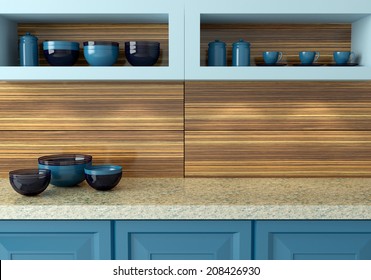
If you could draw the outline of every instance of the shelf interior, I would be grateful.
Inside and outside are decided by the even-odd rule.
[[[227,65],[231,66],[232,58],[232,43],[240,39],[250,42],[251,46],[251,64],[252,66],[263,62],[262,57],[262,52],[275,50],[283,52],[283,61],[290,65],[300,63],[299,59],[298,52],[311,50],[320,52],[320,56],[318,63],[328,64],[333,62],[331,54],[335,51],[349,51],[351,48],[351,24],[255,24],[201,24],[200,66],[207,66],[207,60],[208,43],[217,39],[227,43]]]
[[[169,44],[168,23],[107,23],[18,23],[18,37],[23,35],[28,32],[38,37],[39,43],[39,63],[42,67],[48,65],[43,55],[42,42],[48,40],[59,40],[76,41],[80,43],[80,56],[76,66],[88,66],[83,54],[83,41],[112,41],[119,42],[120,48],[119,58],[115,66],[131,66],[126,60],[124,52],[124,41],[155,41],[160,42],[160,57],[155,66],[169,66]]]

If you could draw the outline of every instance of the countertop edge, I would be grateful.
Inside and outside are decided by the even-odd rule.
[[[126,205],[110,205],[106,206],[98,205],[65,205],[59,206],[51,205],[35,206],[29,205],[27,206],[0,206],[0,219],[5,220],[110,220],[304,220],[371,220],[371,206],[355,205],[357,206],[347,205],[312,205],[308,206],[298,205],[281,205],[245,206],[229,206],[223,205],[201,206],[194,205],[190,206],[138,205],[134,206]]]

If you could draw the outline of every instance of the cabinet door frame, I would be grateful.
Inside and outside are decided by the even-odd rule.
[[[112,258],[112,248],[111,225],[111,221],[73,220],[36,220],[20,220],[8,221],[2,220],[0,223],[0,259],[12,259],[13,257],[25,259],[37,258],[38,259],[46,259],[55,257],[62,259],[104,259],[108,260]]]
[[[114,226],[115,246],[115,259],[120,259],[127,260],[132,259],[132,238],[135,234],[139,235],[152,234],[156,236],[163,234],[170,236],[173,234],[191,235],[205,235],[210,234],[210,237],[223,234],[227,235],[229,234],[232,241],[232,259],[251,259],[252,255],[252,232],[251,221],[241,221],[201,220],[163,220],[147,221],[116,221]],[[151,248],[143,248],[148,251],[148,255],[155,253],[153,252],[149,252],[152,249],[156,250],[154,247],[150,246]],[[173,251],[168,254],[175,254]],[[180,256],[183,253],[179,252]]]
[[[272,220],[259,221],[254,221],[254,259],[319,259],[316,255],[325,259],[353,259],[369,259],[371,256],[371,220],[365,220],[292,220],[288,221]]]

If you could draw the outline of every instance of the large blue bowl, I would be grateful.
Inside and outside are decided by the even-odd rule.
[[[50,65],[55,66],[70,66],[74,65],[77,61],[79,57],[79,42],[61,41],[44,41],[43,44],[43,52],[46,59]]]
[[[56,186],[63,187],[71,187],[77,185],[85,180],[84,168],[92,166],[92,156],[88,155],[76,154],[61,154],[59,155],[52,155],[40,157],[38,160],[38,165],[40,169],[47,169],[51,171],[51,179],[50,183]]]
[[[116,63],[119,55],[119,43],[115,42],[97,41],[89,41],[84,43],[84,56],[89,65],[94,66],[111,66]]]
[[[151,41],[132,41],[128,42],[125,42],[125,55],[129,63],[133,66],[152,66],[157,62],[160,55],[160,43]]]

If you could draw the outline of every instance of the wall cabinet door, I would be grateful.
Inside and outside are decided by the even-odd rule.
[[[371,221],[257,221],[255,225],[255,245],[254,250],[256,259],[281,259],[286,260],[290,259],[309,260],[330,260],[371,259]]]
[[[251,259],[251,222],[245,221],[142,221],[119,221],[115,223],[115,243],[116,259],[157,260],[196,260],[237,259]]]
[[[45,260],[104,259],[111,259],[111,236],[110,232],[111,228],[109,221],[0,221],[0,259],[4,260],[8,259],[25,260]]]

